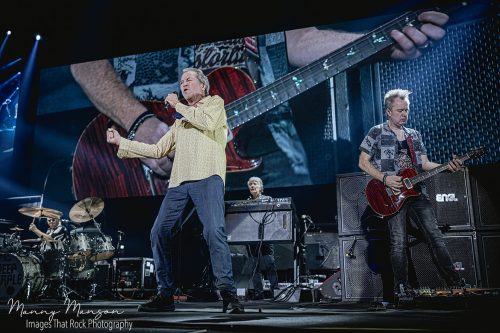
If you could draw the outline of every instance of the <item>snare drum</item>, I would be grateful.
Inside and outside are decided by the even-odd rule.
[[[45,282],[44,276],[42,270],[40,257],[33,254],[22,255],[18,254],[9,253],[5,254],[0,254],[0,300],[8,300],[11,298],[15,300],[30,300],[40,295]]]
[[[21,251],[22,249],[22,244],[19,235],[16,233],[10,233],[12,234],[4,233],[0,233],[0,252],[5,253],[16,253]]]

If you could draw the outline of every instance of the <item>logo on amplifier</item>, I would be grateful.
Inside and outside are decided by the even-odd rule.
[[[458,198],[456,198],[455,193],[450,193],[448,194],[436,194],[436,201],[439,202],[454,202],[458,201]]]

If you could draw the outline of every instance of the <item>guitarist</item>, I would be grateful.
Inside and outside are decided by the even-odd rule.
[[[429,161],[421,135],[418,131],[404,126],[408,120],[410,103],[409,99],[410,91],[401,89],[395,89],[387,92],[384,97],[384,107],[387,117],[387,122],[375,126],[370,129],[360,146],[359,167],[374,178],[380,180],[384,185],[395,193],[400,193],[403,187],[402,177],[398,176],[400,171],[411,168],[419,172],[427,171],[439,166],[439,164]],[[399,297],[412,295],[408,280],[407,235],[406,225],[407,219],[413,221],[423,234],[425,240],[429,247],[441,277],[445,280],[448,286],[461,286],[462,283],[458,274],[454,269],[450,255],[446,247],[433,210],[425,189],[425,185],[421,184],[417,189],[422,194],[406,202],[397,213],[385,218],[388,225],[390,244],[390,259],[394,276],[394,284],[395,292]],[[448,164],[448,169],[452,172],[458,171],[461,167],[461,162],[454,157]]]

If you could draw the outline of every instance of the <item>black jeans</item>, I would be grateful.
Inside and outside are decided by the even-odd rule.
[[[444,242],[443,236],[438,226],[438,222],[436,218],[430,202],[426,195],[422,194],[419,197],[408,200],[401,210],[398,213],[387,220],[389,230],[390,244],[390,255],[394,276],[394,286],[396,290],[400,284],[408,287],[408,265],[407,250],[408,244],[406,224],[408,218],[418,227],[422,234],[425,241],[429,247],[433,260],[441,276],[449,286],[458,285],[460,279],[459,275],[455,270],[449,253]]]

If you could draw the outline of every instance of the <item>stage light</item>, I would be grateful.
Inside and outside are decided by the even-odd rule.
[[[38,41],[42,39],[40,38],[42,38],[40,34],[36,34],[35,39]]]
[[[5,33],[8,35],[11,35],[12,32],[9,30]]]

